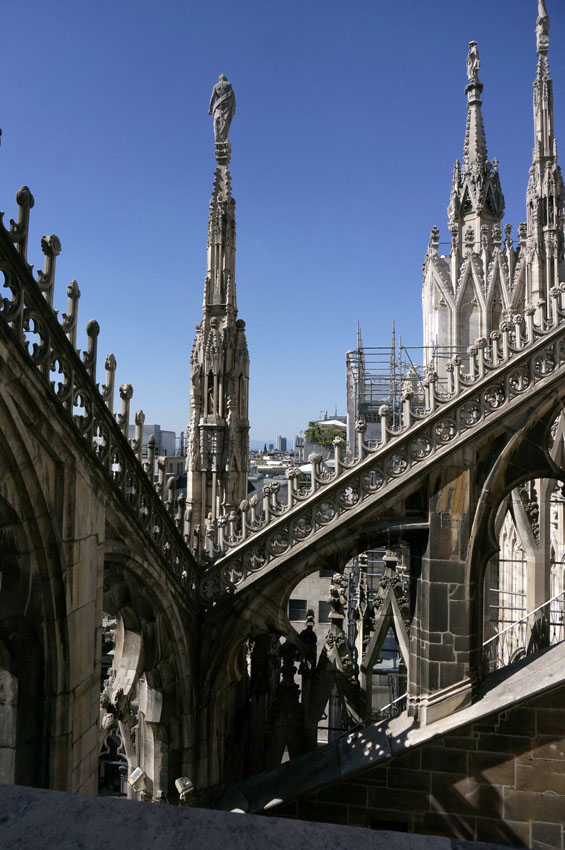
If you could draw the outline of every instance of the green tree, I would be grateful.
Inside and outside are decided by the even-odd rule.
[[[310,421],[308,427],[305,431],[305,438],[307,441],[326,446],[331,446],[335,437],[340,437],[344,438],[345,434],[342,430],[333,428],[322,428],[317,421]]]

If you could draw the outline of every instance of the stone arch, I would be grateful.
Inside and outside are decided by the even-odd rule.
[[[519,263],[514,276],[511,306],[512,311],[522,313],[524,309],[528,295],[526,292],[526,283],[527,267],[525,262],[519,262]]]
[[[264,769],[265,739],[257,743],[263,733],[256,731],[263,725],[270,706],[270,698],[258,683],[251,681],[258,671],[246,670],[248,664],[267,664],[269,652],[274,652],[264,675],[272,678],[275,662],[274,651],[281,638],[288,638],[291,632],[285,610],[278,593],[261,594],[256,589],[249,600],[234,599],[235,605],[219,605],[209,612],[209,633],[212,639],[201,660],[203,673],[200,686],[200,703],[198,744],[209,758],[199,760],[199,775],[197,785],[213,787],[240,779],[250,771],[259,772]],[[256,738],[256,751],[252,754],[250,736],[254,731]]]
[[[484,335],[485,331],[485,308],[484,299],[480,287],[476,281],[473,271],[472,263],[470,263],[464,279],[461,284],[457,298],[456,309],[456,344],[465,350],[475,343],[476,339]]]
[[[190,632],[187,611],[166,582],[156,580],[155,570],[144,560],[136,557],[114,541],[109,548],[106,559],[104,581],[104,611],[116,620],[116,645],[114,666],[105,685],[102,698],[104,713],[102,723],[105,732],[113,728],[119,731],[129,772],[137,766],[146,774],[137,795],[142,799],[162,799],[175,794],[174,781],[182,775],[193,775],[194,743],[193,717],[195,698],[193,676],[195,664],[190,643]]]
[[[505,665],[530,652],[536,651],[546,643],[559,642],[565,636],[559,624],[562,620],[564,579],[556,563],[556,545],[563,553],[563,531],[565,524],[562,487],[557,483],[565,476],[563,442],[564,424],[560,406],[554,402],[545,415],[546,425],[540,441],[548,460],[548,467],[540,473],[535,468],[525,469],[517,486],[508,493],[497,508],[494,532],[499,550],[490,558],[485,572],[483,592],[485,603],[483,639],[487,641],[484,661],[489,670]],[[558,536],[553,526],[560,526]]]
[[[34,454],[36,448],[12,399],[7,392],[0,394],[0,457],[2,472],[0,480],[0,569],[3,573],[3,586],[0,595],[0,632],[4,629],[4,643],[10,654],[15,653],[18,672],[18,713],[26,702],[25,692],[41,702],[43,708],[35,707],[33,717],[25,724],[35,732],[20,738],[28,752],[34,751],[34,766],[27,769],[25,783],[55,788],[72,788],[71,761],[65,754],[70,711],[69,682],[69,650],[67,608],[64,579],[65,560],[55,512],[48,490],[49,479],[45,467]],[[30,665],[24,663],[26,651],[29,655]],[[25,709],[31,718],[32,703]],[[17,767],[16,776],[22,773]]]
[[[484,580],[489,561],[499,550],[497,519],[502,504],[521,483],[536,478],[562,479],[565,473],[554,461],[549,451],[551,427],[561,408],[561,400],[553,396],[530,410],[516,423],[514,433],[492,464],[483,481],[477,500],[473,518],[466,564],[466,582],[472,602],[470,630],[470,661],[471,677],[476,682],[480,681],[485,671],[482,653],[484,598]]]
[[[362,525],[354,529],[343,529],[338,540],[303,559],[297,557],[285,570],[255,582],[248,591],[241,591],[228,602],[219,604],[208,612],[213,647],[202,663],[206,671],[201,692],[201,704],[207,707],[202,714],[200,740],[207,742],[213,757],[204,767],[207,775],[202,777],[202,784],[215,785],[228,781],[237,781],[242,778],[226,766],[226,750],[238,746],[242,738],[248,739],[248,722],[241,706],[250,698],[245,675],[245,642],[251,637],[263,642],[262,651],[267,652],[266,643],[270,636],[301,649],[300,633],[288,619],[288,599],[301,580],[324,567],[340,574],[351,557],[373,546],[386,542],[391,533],[391,522],[366,518]],[[314,747],[317,723],[329,697],[332,681],[329,688],[305,712],[304,730],[309,734],[314,730]],[[364,715],[354,687],[343,692],[348,706],[357,712],[357,723]],[[292,660],[281,658],[281,681],[284,677],[283,667],[290,671]],[[307,676],[296,677],[303,692],[307,685]],[[353,666],[343,678],[348,679],[356,673]],[[266,762],[254,772],[275,766]],[[240,765],[248,757],[238,750]],[[398,538],[402,532],[398,528],[392,531]],[[318,649],[324,649],[323,641],[318,641]],[[295,664],[303,662],[295,657]]]
[[[0,741],[0,768],[4,782],[41,787],[48,783],[47,763],[48,756],[45,732],[45,682],[43,650],[37,633],[30,621],[21,616],[0,620],[0,711],[3,721],[0,725],[2,731]]]
[[[506,288],[502,271],[500,267],[502,262],[499,254],[496,260],[496,264],[493,273],[487,298],[486,309],[487,324],[486,322],[485,332],[498,330],[504,314],[509,309],[510,305],[508,301]]]
[[[437,345],[441,339],[448,345],[453,341],[455,309],[452,294],[434,267],[432,266],[429,282],[425,288],[425,297],[427,301],[424,311],[424,321],[427,326],[425,338]]]

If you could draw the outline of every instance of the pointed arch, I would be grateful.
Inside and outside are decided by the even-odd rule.
[[[477,280],[474,265],[472,261],[466,266],[456,300],[456,344],[465,350],[475,343],[476,339],[485,334],[486,330],[486,307],[480,281]]]
[[[518,261],[517,267],[516,267],[512,284],[513,289],[511,303],[511,309],[516,312],[523,312],[526,300],[526,264],[523,259]]]
[[[493,266],[488,284],[488,292],[486,301],[487,331],[498,330],[503,316],[504,312],[509,310],[511,305],[508,289],[508,272],[505,260],[501,253],[497,251],[493,262]]]
[[[423,302],[424,327],[424,337],[426,344],[431,345],[441,344],[450,346],[453,342],[455,310],[453,294],[449,289],[449,284],[437,266],[439,259],[434,257],[425,280]]]

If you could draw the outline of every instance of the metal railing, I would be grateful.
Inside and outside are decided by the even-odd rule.
[[[549,646],[557,644],[565,639],[565,590],[561,592],[505,628],[483,643],[483,662],[486,671],[491,672],[506,666]]]
[[[377,723],[385,719],[391,719],[398,716],[400,714],[406,709],[408,694],[408,692],[405,692],[388,704],[371,713],[371,722]]]

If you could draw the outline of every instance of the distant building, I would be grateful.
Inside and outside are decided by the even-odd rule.
[[[287,440],[286,438],[279,435],[277,435],[276,440],[276,449],[277,451],[286,452],[287,450]]]
[[[150,436],[154,436],[156,445],[156,456],[176,456],[176,444],[177,440],[175,431],[163,430],[159,424],[149,424],[145,423],[143,427],[142,448],[143,456],[147,455],[147,443]],[[129,424],[128,436],[131,439],[135,437],[135,424]]]

